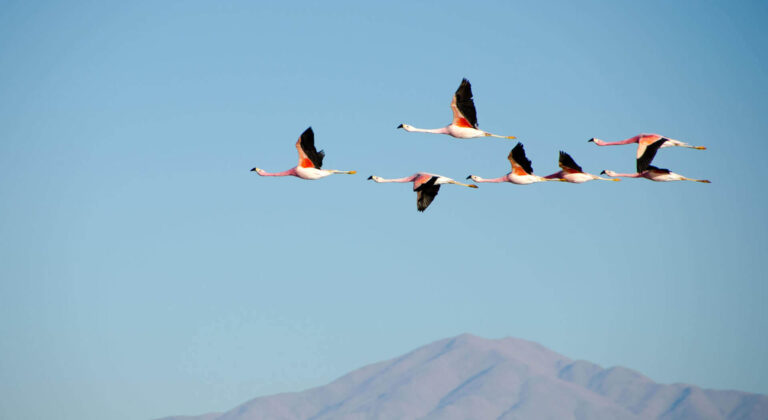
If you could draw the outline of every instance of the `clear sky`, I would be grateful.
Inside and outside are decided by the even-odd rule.
[[[535,341],[570,357],[633,368],[660,382],[768,393],[768,330],[767,297],[768,201],[764,170],[768,124],[768,4],[756,1],[482,2],[227,2],[223,1],[53,2],[0,1],[0,417],[11,419],[141,419],[224,410],[253,397],[321,385],[361,365],[394,357],[433,340],[466,332],[490,338],[513,336]],[[450,122],[449,102],[462,77],[471,80],[481,129],[519,137],[540,176],[556,171],[558,150],[566,150],[588,172],[633,170],[635,146],[595,147],[588,139],[620,140],[645,131],[707,146],[707,152],[677,148],[660,150],[654,164],[713,184],[661,183],[628,179],[619,183],[483,185],[477,190],[446,186],[424,214],[418,213],[410,185],[373,184],[366,176],[402,177],[422,170],[462,179],[471,173],[494,178],[506,173],[513,140],[461,140],[394,129],[400,122],[433,129]],[[281,171],[296,165],[295,140],[311,124],[328,168],[359,170],[317,181],[257,177],[249,168]]]

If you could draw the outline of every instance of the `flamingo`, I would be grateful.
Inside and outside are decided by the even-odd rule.
[[[417,210],[423,212],[430,204],[438,193],[441,184],[453,184],[473,188],[478,188],[477,185],[460,183],[450,178],[424,172],[419,172],[410,176],[394,179],[387,179],[373,175],[369,176],[368,180],[372,180],[378,183],[400,183],[413,182],[414,185],[413,190],[417,192]]]
[[[559,166],[562,170],[553,174],[546,176],[547,179],[562,179],[567,182],[576,183],[582,183],[594,180],[619,181],[621,180],[617,178],[606,178],[583,172],[582,168],[572,159],[570,155],[563,151],[559,151]]]
[[[638,158],[636,163],[637,167],[637,172],[633,174],[625,174],[619,173],[609,170],[604,170],[600,173],[614,177],[645,178],[657,182],[680,181],[692,181],[704,183],[710,183],[710,180],[703,180],[688,178],[679,174],[674,173],[667,169],[658,168],[650,164],[659,148],[663,147],[663,145],[667,140],[662,138],[648,146],[642,156]]]
[[[527,159],[522,143],[518,143],[509,153],[508,158],[512,167],[512,171],[502,177],[490,179],[486,179],[473,175],[469,175],[466,179],[471,179],[478,183],[492,183],[509,182],[514,184],[525,185],[538,182],[551,181],[565,181],[561,178],[546,178],[534,175],[530,160]]]
[[[295,167],[282,172],[270,173],[255,167],[250,170],[262,176],[293,176],[304,179],[313,180],[319,179],[334,174],[355,174],[357,171],[345,171],[326,169],[321,169],[322,163],[325,155],[324,151],[317,151],[314,144],[314,133],[311,126],[304,131],[296,142],[296,146],[299,156],[299,164]]]
[[[706,147],[702,146],[694,146],[681,141],[672,139],[656,134],[651,134],[643,133],[629,138],[625,140],[614,142],[608,142],[595,138],[588,140],[588,142],[592,142],[599,146],[623,145],[626,144],[638,143],[638,146],[636,156],[639,159],[644,153],[647,147],[658,140],[664,139],[667,141],[660,147],[671,147],[676,146],[696,149],[699,150],[706,150]]]
[[[509,139],[517,138],[513,136],[502,136],[486,132],[478,128],[476,111],[473,99],[470,82],[465,77],[454,95],[451,104],[451,108],[453,112],[453,120],[451,124],[443,128],[431,129],[424,129],[416,128],[407,124],[401,124],[396,128],[411,132],[422,132],[440,134],[446,134],[456,138],[467,139],[481,137],[493,137]]]

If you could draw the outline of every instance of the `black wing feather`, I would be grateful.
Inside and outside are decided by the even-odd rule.
[[[519,142],[512,150],[510,154],[515,162],[521,166],[528,174],[533,174],[533,170],[532,165],[530,160],[526,157],[523,145]]]
[[[438,178],[436,177],[431,177],[428,181],[416,188],[417,196],[417,211],[423,212],[431,203],[434,199],[438,193],[440,185],[435,185],[435,183]]]
[[[560,151],[559,160],[561,165],[578,171],[579,172],[583,172],[582,168],[574,161],[570,155],[563,151]]]
[[[470,82],[465,77],[461,83],[455,94],[457,107],[467,120],[474,128],[478,128],[476,111],[473,99]]]
[[[315,147],[314,140],[314,133],[311,126],[302,133],[300,142],[302,149],[307,156],[311,161],[316,169],[320,169],[322,165],[325,154],[323,150],[318,152]]]
[[[653,143],[646,147],[646,149],[643,154],[637,159],[636,166],[637,172],[640,173],[648,169],[656,154],[658,150],[667,140],[665,137]]]
[[[667,173],[667,174],[671,172],[670,170],[662,168],[658,168],[654,166],[650,165],[645,169],[649,171],[654,171],[663,173]]]

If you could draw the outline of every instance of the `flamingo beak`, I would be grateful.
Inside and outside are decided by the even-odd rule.
[[[370,176],[366,179],[371,180],[373,179],[373,176]]]
[[[401,124],[396,128],[399,129],[403,128],[403,124]]]
[[[251,171],[257,171],[257,167],[256,169],[255,167],[250,170]]]
[[[470,175],[465,178],[467,179],[471,179],[472,175]]]
[[[606,173],[605,169],[604,171],[603,169],[600,174],[603,175],[607,174]]]
[[[595,138],[592,138],[587,141],[589,142],[594,142]]]

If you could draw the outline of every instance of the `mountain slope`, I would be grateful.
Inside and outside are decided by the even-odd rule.
[[[479,419],[649,419],[768,419],[768,396],[734,391],[705,390],[695,386],[679,384],[667,385],[658,384],[634,371],[619,367],[604,369],[590,362],[570,360],[535,343],[513,338],[490,340],[465,334],[454,338],[437,341],[395,359],[370,365],[352,372],[327,385],[296,393],[287,393],[253,399],[225,413],[193,417],[175,417],[191,420],[305,420],[422,419],[426,420]]]

